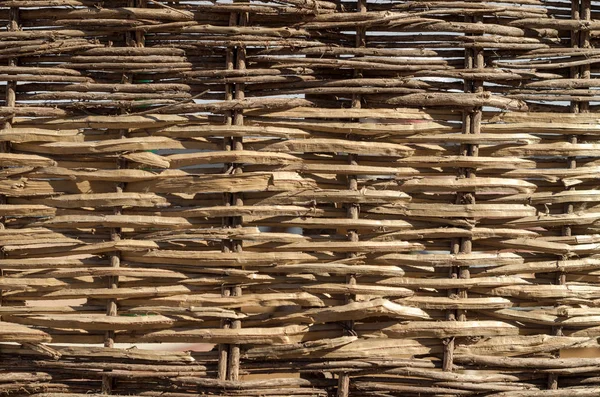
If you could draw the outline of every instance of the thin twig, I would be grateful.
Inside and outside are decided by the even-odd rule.
[[[178,102],[163,106],[151,109],[141,112],[134,113],[130,113],[130,115],[141,115],[154,113],[156,110],[161,109],[163,110],[166,109],[186,103],[192,102],[192,101],[201,97],[210,91],[210,89],[208,89],[190,98],[185,99]]]

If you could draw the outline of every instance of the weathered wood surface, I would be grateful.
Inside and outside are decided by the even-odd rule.
[[[382,397],[386,396],[583,397],[600,395],[600,359],[560,358],[561,349],[600,349],[600,51],[600,4],[586,0],[429,1],[279,0],[274,2],[129,0],[0,0],[0,396],[78,397],[113,395],[153,397],[220,396]],[[145,343],[203,343],[206,352],[149,350]],[[131,343],[138,347],[123,350],[114,343]]]

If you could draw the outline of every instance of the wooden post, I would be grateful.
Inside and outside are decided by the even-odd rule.
[[[221,345],[219,347],[219,354],[218,373],[219,379],[237,381],[239,380],[240,360],[240,344]],[[246,67],[246,52],[244,47],[227,47],[227,70],[237,70],[244,71]],[[244,83],[226,84],[226,95],[228,99],[244,100]],[[235,110],[226,113],[226,125],[244,126],[243,110]],[[223,242],[223,252],[243,253],[243,245],[241,240],[228,240]],[[246,26],[248,22],[248,12],[231,13],[229,26]],[[239,151],[244,150],[242,137],[234,137],[226,139],[225,150]],[[242,193],[225,194],[225,205],[232,206],[243,206],[243,197]],[[239,285],[224,288],[223,296],[242,296],[242,287]],[[243,174],[242,164],[232,163],[226,165],[226,173],[231,174]],[[229,217],[225,221],[228,227],[242,227],[242,217]],[[241,329],[241,322],[238,318],[230,321],[222,322],[223,327],[234,329]]]
[[[351,378],[348,373],[341,373],[339,376],[337,394],[338,397],[346,397],[350,395],[350,386]],[[356,35],[355,48],[364,48],[367,46],[366,37],[366,29],[360,26],[356,28]],[[354,220],[359,219],[360,207],[358,203],[351,203],[347,205],[347,217]],[[349,175],[347,187],[349,191],[358,191],[358,175]],[[347,233],[348,241],[355,243],[360,240],[359,234],[357,230],[350,229]],[[359,94],[354,94],[352,100],[352,109],[360,109],[362,106],[361,102],[362,96]],[[367,4],[366,0],[357,0],[357,12],[363,14],[367,12]],[[348,154],[348,164],[354,166],[358,165],[359,156],[356,154]],[[356,274],[349,274],[346,278],[346,283],[351,286],[357,285]],[[354,321],[347,321],[345,325],[347,334],[355,334],[354,327]],[[356,294],[350,294],[345,297],[345,303],[351,303],[356,301]],[[355,78],[363,78],[363,72],[359,69],[355,69],[353,73]],[[353,258],[358,255],[352,252],[347,254],[349,258]],[[360,123],[361,119],[355,120]]]
[[[128,30],[125,34],[125,45],[129,47],[144,47],[144,36],[142,31],[132,32]],[[109,375],[110,371],[106,371],[102,378],[102,390],[103,394],[112,394],[115,387],[115,379]],[[117,299],[111,298],[107,303],[106,312],[107,316],[118,316],[118,306]],[[111,330],[105,332],[104,347],[113,348],[115,343],[115,332]],[[121,265],[121,255],[119,251],[115,251],[110,256],[110,267],[118,269]],[[117,242],[121,240],[121,227],[110,228],[110,233],[111,241]],[[119,276],[108,276],[108,287],[111,289],[119,289]],[[128,6],[131,7],[143,8],[147,6],[147,0],[128,0]],[[131,72],[123,75],[122,84],[134,84],[134,76]],[[124,169],[128,168],[128,161],[119,157],[116,161],[116,169]],[[118,182],[115,187],[116,193],[123,193],[126,187],[126,182]],[[123,210],[122,206],[117,206],[113,208],[113,215],[123,215]],[[121,139],[127,138],[128,132],[127,128],[119,131]],[[120,114],[124,114],[123,108]]]
[[[6,106],[9,108],[16,106],[16,91],[17,81],[8,81],[6,86],[5,95]],[[19,7],[11,7],[9,10],[9,22],[7,27],[8,31],[18,31],[19,27]],[[0,153],[10,153],[11,149],[10,142],[1,141],[0,144]],[[11,130],[13,118],[9,116],[2,124],[2,130]],[[9,58],[7,62],[9,67],[14,67],[18,65],[18,59],[16,58]],[[5,217],[0,217],[0,229],[4,229],[7,228]],[[0,204],[7,204],[7,197],[4,195],[0,195]],[[0,247],[0,259],[5,259],[5,252],[3,247]],[[3,291],[0,287],[0,308],[3,304]],[[0,277],[2,277],[4,273],[2,268],[0,266]],[[0,320],[3,318],[0,314]]]
[[[591,0],[573,0],[571,3],[571,18],[574,20],[591,20]],[[590,48],[590,31],[571,30],[571,48]],[[570,68],[570,76],[574,79],[590,79],[590,64],[577,67]],[[571,113],[585,113],[589,112],[589,102],[571,102]],[[555,390],[559,389],[559,375],[554,373],[548,375],[547,387],[551,390]],[[556,285],[566,285],[567,281],[567,272],[560,271],[556,273]],[[567,157],[567,169],[573,169],[577,168],[577,156]],[[574,214],[575,207],[573,203],[566,203],[563,207],[563,212],[567,214]],[[561,236],[572,236],[572,225],[563,225],[561,232]],[[563,326],[554,326],[552,329],[552,335],[557,336],[563,336]],[[569,144],[578,144],[578,135],[571,135],[566,137]],[[568,186],[565,191],[575,191],[575,186]],[[560,351],[554,351],[554,357],[560,358]],[[560,255],[558,260],[565,260],[569,258],[564,255]]]
[[[221,380],[226,380],[228,376],[228,372],[230,351],[230,345],[226,344],[219,344],[218,349],[218,378]],[[235,69],[235,53],[236,51],[234,47],[226,47],[225,59],[226,62],[225,69],[229,71]],[[225,100],[231,101],[234,97],[235,88],[234,84],[229,83],[225,85]],[[224,239],[222,242],[222,252],[227,253],[232,252],[233,247],[230,239]],[[223,151],[229,151],[233,150],[233,143],[232,139],[228,137],[223,137]],[[229,126],[233,125],[234,117],[234,112],[226,110],[224,120],[225,125]],[[229,17],[229,26],[237,26],[239,13],[231,13]],[[227,192],[223,194],[223,205],[230,206],[232,202],[232,194]],[[232,289],[228,286],[222,286],[222,296],[227,297],[232,295]],[[232,217],[224,217],[222,221],[223,227],[232,227]],[[225,329],[231,328],[231,322],[228,318],[221,321],[221,327]],[[224,173],[229,174],[232,172],[234,165],[230,163],[224,165]]]
[[[462,130],[463,134],[470,134],[474,135],[481,134],[482,106],[476,106],[471,109],[463,111],[463,121]],[[464,69],[485,69],[484,50],[479,48],[467,48],[465,52]],[[442,367],[444,371],[453,372],[455,337],[444,339]],[[452,239],[450,252],[452,255],[469,254],[473,251],[473,241],[470,236]],[[479,94],[483,92],[483,84],[482,80],[464,79],[464,92],[469,93],[475,93]],[[455,266],[450,269],[450,279],[470,279],[469,266]],[[456,193],[456,204],[476,204],[476,191],[467,193],[461,192]],[[447,311],[446,319],[450,321],[467,321],[467,311],[463,309]],[[462,144],[461,149],[461,156],[477,157],[479,153],[479,144]],[[475,178],[477,169],[468,167],[459,169],[458,179]],[[449,289],[448,296],[460,299],[468,299],[467,289],[460,288],[455,291]],[[475,17],[467,17],[466,22],[478,22],[481,18]]]
[[[227,379],[233,381],[239,381],[240,361],[240,344],[233,344],[230,348],[230,352]],[[238,47],[235,52],[236,56],[236,70],[242,71],[246,70],[246,51],[244,47]],[[244,121],[243,110],[236,110],[234,114],[233,124],[237,126],[244,126]],[[235,100],[244,100],[244,83],[235,83]],[[232,197],[231,206],[244,206],[243,193],[233,193]],[[239,151],[244,150],[243,141],[242,137],[234,137],[232,140],[232,150]],[[243,240],[232,240],[233,251],[237,253],[243,253]],[[247,25],[248,21],[248,13],[239,13],[238,20],[238,25],[243,27]],[[232,218],[232,227],[241,228],[243,225],[243,216]],[[232,289],[232,296],[242,296],[242,287],[236,284]],[[242,174],[243,170],[242,165],[233,163],[232,174]],[[240,319],[236,319],[231,322],[231,329],[240,329],[242,325]]]

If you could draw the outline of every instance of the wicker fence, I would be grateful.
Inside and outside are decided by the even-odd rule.
[[[217,396],[373,396],[599,397],[600,393],[600,358],[559,358],[567,349],[599,347],[600,327],[600,117],[599,74],[600,2],[587,0],[425,1],[276,0],[272,2],[117,0],[4,0],[0,2],[0,142],[0,247],[0,395],[73,397],[103,394],[160,397]],[[205,352],[157,351],[145,343],[209,343]]]

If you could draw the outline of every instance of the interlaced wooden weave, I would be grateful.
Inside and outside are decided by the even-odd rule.
[[[0,5],[0,167],[0,271],[0,396],[82,397],[99,394],[159,397],[218,396],[372,396],[600,397],[600,358],[568,358],[565,351],[600,347],[600,143],[599,74],[600,2],[585,0],[428,1],[352,0],[197,1],[183,0],[1,0]],[[187,343],[158,351],[146,343]]]

